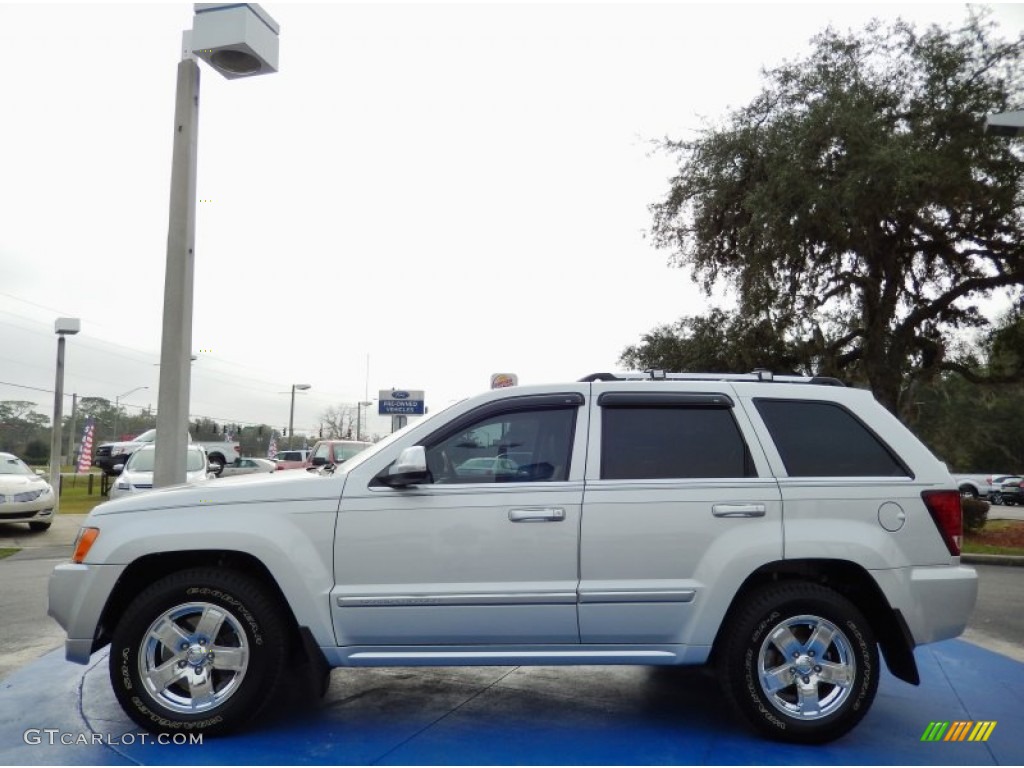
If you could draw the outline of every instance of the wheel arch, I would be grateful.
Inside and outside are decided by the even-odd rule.
[[[288,622],[290,635],[289,639],[297,649],[308,649],[308,644],[303,642],[298,621],[290,604],[277,581],[264,563],[250,553],[232,550],[196,550],[192,551],[172,551],[149,554],[137,559],[127,566],[116,583],[102,611],[93,643],[92,652],[108,644],[111,640],[116,622],[131,602],[146,586],[173,573],[198,567],[213,567],[227,569],[244,574],[256,580],[268,590],[273,600],[277,602]]]
[[[864,568],[850,561],[825,559],[801,559],[766,563],[748,576],[734,596],[713,642],[712,650],[721,647],[721,636],[732,615],[752,591],[766,584],[788,580],[816,583],[834,590],[852,602],[869,622],[877,638],[887,666],[895,677],[917,686],[920,678],[913,652],[914,644],[910,631],[900,611],[892,608],[880,587]]]

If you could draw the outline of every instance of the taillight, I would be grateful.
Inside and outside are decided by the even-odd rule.
[[[962,521],[961,494],[955,490],[925,490],[920,494],[950,554],[954,556],[959,556],[961,552],[962,538]]]

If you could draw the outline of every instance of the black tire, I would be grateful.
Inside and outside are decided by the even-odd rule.
[[[810,744],[830,742],[851,730],[867,712],[876,694],[880,672],[878,649],[872,629],[859,610],[839,593],[817,584],[794,582],[772,584],[753,591],[733,610],[719,638],[716,656],[724,692],[738,712],[760,732],[778,740]],[[773,676],[767,673],[774,672],[778,687],[771,691]],[[789,646],[784,656],[780,649],[781,645]],[[799,699],[801,686],[806,700]],[[823,657],[828,664],[818,665]]]
[[[28,523],[30,531],[37,532],[43,532],[48,531],[52,524],[51,522],[36,521],[32,521]]]
[[[977,489],[972,486],[968,485],[960,488],[961,495],[965,497],[978,498],[978,493]]]
[[[220,477],[225,465],[225,459],[220,453],[213,453],[208,458],[209,462],[217,465],[217,469],[214,470],[214,474],[218,477]]]
[[[1017,499],[1012,496],[1002,496],[1002,503],[1007,506],[1015,506],[1017,503]]]
[[[1004,498],[1001,492],[993,492],[989,497],[990,503],[994,505],[1002,505],[1004,502]]]
[[[197,568],[168,575],[139,594],[124,612],[113,633],[109,663],[110,680],[120,704],[134,721],[147,730],[166,733],[187,732],[215,735],[232,731],[246,724],[278,698],[291,636],[282,610],[260,583],[241,573],[223,569]],[[208,686],[211,701],[200,704],[198,711],[190,707]]]

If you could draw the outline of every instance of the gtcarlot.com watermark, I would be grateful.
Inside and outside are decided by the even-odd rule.
[[[199,733],[150,734],[145,732],[115,734],[88,732],[69,732],[51,728],[31,728],[24,731],[23,740],[26,745],[91,745],[114,746],[149,745],[153,744],[168,745],[203,745],[203,734]]]

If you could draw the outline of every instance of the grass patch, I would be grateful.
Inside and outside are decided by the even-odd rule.
[[[88,493],[89,488],[88,475],[65,476],[63,480],[63,487],[60,499],[60,514],[86,514],[96,505],[108,499],[100,494],[100,474],[94,474],[93,478],[92,495]]]
[[[1010,520],[994,520],[988,522],[982,530],[976,533],[966,535],[962,549],[964,553],[981,554],[995,554],[1024,556],[1024,521]]]
[[[0,548],[0,560],[14,554],[21,550],[18,548]]]

